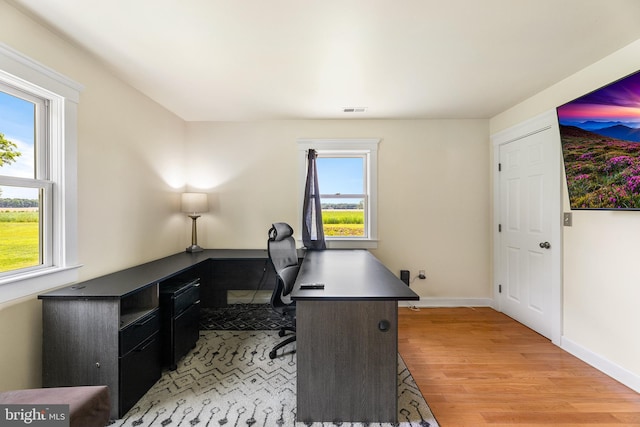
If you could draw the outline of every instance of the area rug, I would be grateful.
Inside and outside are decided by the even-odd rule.
[[[180,361],[176,370],[163,372],[162,377],[124,417],[111,423],[113,427],[191,426],[214,427],[227,426],[288,427],[376,426],[380,427],[439,426],[400,356],[398,356],[398,423],[308,423],[296,422],[296,364],[295,343],[284,349],[284,354],[271,361],[267,355],[274,344],[281,340],[276,331],[201,331],[197,346]]]
[[[219,308],[204,308],[200,309],[200,316],[199,320],[200,330],[277,330],[283,326],[290,325],[291,321],[288,317],[284,317],[280,314],[273,310],[269,304],[255,304],[231,304],[225,307]]]

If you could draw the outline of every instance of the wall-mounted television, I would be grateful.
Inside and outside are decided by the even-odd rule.
[[[571,209],[605,209],[640,210],[640,71],[639,71],[576,99],[557,108],[565,171]]]

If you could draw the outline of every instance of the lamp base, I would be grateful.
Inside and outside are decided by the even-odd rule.
[[[200,252],[204,251],[203,250],[199,245],[195,244],[188,247],[187,247],[185,251],[189,253]]]

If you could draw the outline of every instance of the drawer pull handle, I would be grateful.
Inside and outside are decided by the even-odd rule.
[[[389,330],[391,326],[390,322],[387,320],[382,320],[378,323],[378,327],[380,331],[385,332],[389,331]]]
[[[138,326],[143,326],[150,322],[154,319],[155,316],[151,316],[141,322],[136,322],[135,325]]]
[[[151,339],[153,340],[149,340],[145,345],[141,347],[136,350],[137,352],[141,352],[145,350],[147,348],[156,341],[154,340],[156,339]]]

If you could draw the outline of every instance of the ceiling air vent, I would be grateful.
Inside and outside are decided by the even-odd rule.
[[[366,107],[344,107],[343,110],[344,113],[362,113],[366,111]]]

